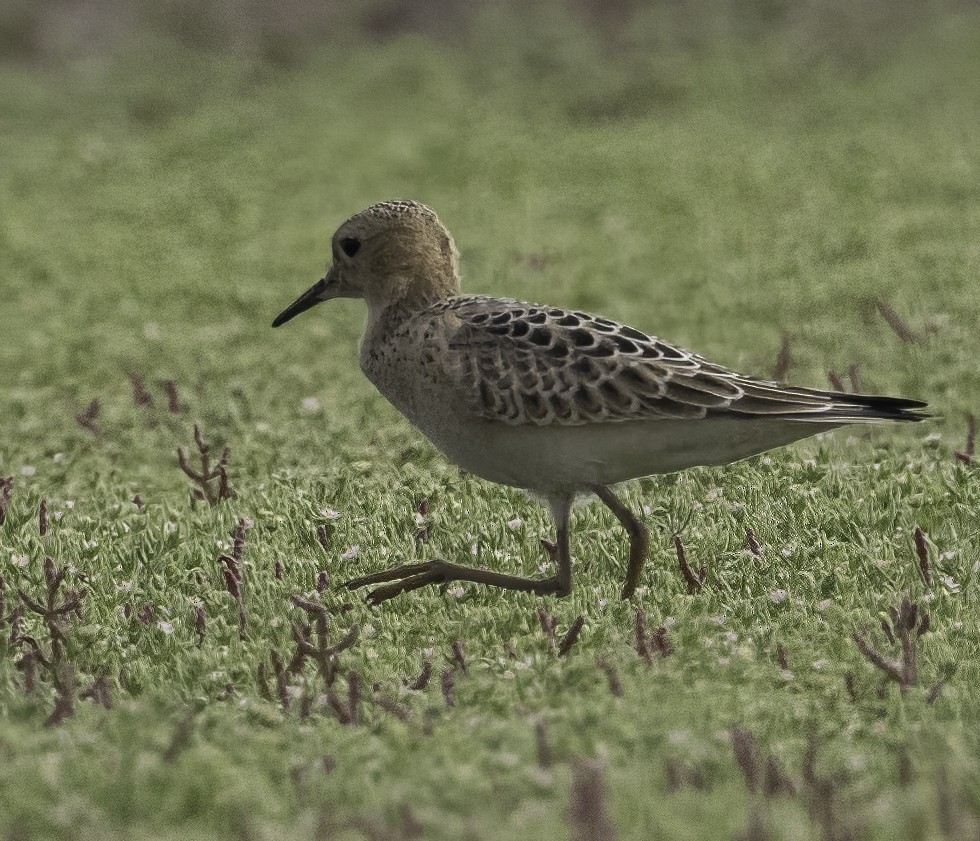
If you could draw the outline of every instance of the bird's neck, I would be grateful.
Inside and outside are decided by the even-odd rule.
[[[385,285],[382,297],[366,296],[368,311],[368,334],[383,334],[395,328],[401,323],[438,302],[459,295],[459,281],[455,273],[430,273],[422,277],[392,275]]]

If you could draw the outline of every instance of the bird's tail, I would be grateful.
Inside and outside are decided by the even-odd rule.
[[[839,423],[843,424],[886,421],[917,422],[929,419],[934,415],[921,411],[929,405],[923,401],[907,398],[813,390],[825,398],[827,407],[824,411],[818,413],[804,412],[793,416],[795,420],[819,423]]]

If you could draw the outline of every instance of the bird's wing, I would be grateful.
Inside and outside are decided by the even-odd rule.
[[[798,388],[742,375],[638,330],[591,314],[497,298],[467,296],[445,300],[415,316],[413,328],[422,334],[422,366],[430,375],[451,386],[468,412],[489,420],[510,424],[565,425],[664,419],[700,419],[717,412],[740,416],[775,416],[837,424],[872,419],[903,419],[923,403],[899,398],[869,397]]]

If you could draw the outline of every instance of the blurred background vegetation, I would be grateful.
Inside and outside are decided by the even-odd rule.
[[[712,46],[721,38],[736,35],[751,41],[776,36],[786,40],[786,60],[801,70],[827,60],[848,64],[856,72],[867,71],[894,42],[895,36],[940,14],[976,8],[974,0],[942,3],[919,0],[705,0],[559,0],[530,4],[509,0],[426,0],[358,0],[342,3],[290,0],[272,5],[258,0],[218,0],[204,4],[190,0],[53,0],[44,4],[23,0],[7,0],[0,11],[0,48],[8,59],[48,61],[112,50],[148,34],[173,39],[191,48],[234,52],[285,65],[300,61],[318,46],[348,42],[351,37],[383,41],[412,33],[438,39],[463,50],[492,53],[491,44],[482,43],[489,22],[503,23],[509,37],[519,33],[525,61],[545,74],[562,62],[551,50],[572,25],[593,34],[606,52],[625,61],[648,49],[694,51]]]

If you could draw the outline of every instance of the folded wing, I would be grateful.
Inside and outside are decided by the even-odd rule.
[[[438,304],[416,317],[424,337],[422,362],[431,375],[455,385],[458,396],[470,412],[486,419],[510,424],[569,425],[665,419],[698,420],[719,412],[731,416],[779,416],[788,420],[822,422],[832,425],[875,420],[920,420],[927,416],[911,411],[926,406],[920,401],[798,388],[739,374],[638,330],[591,314],[509,300],[474,296],[453,298]]]

